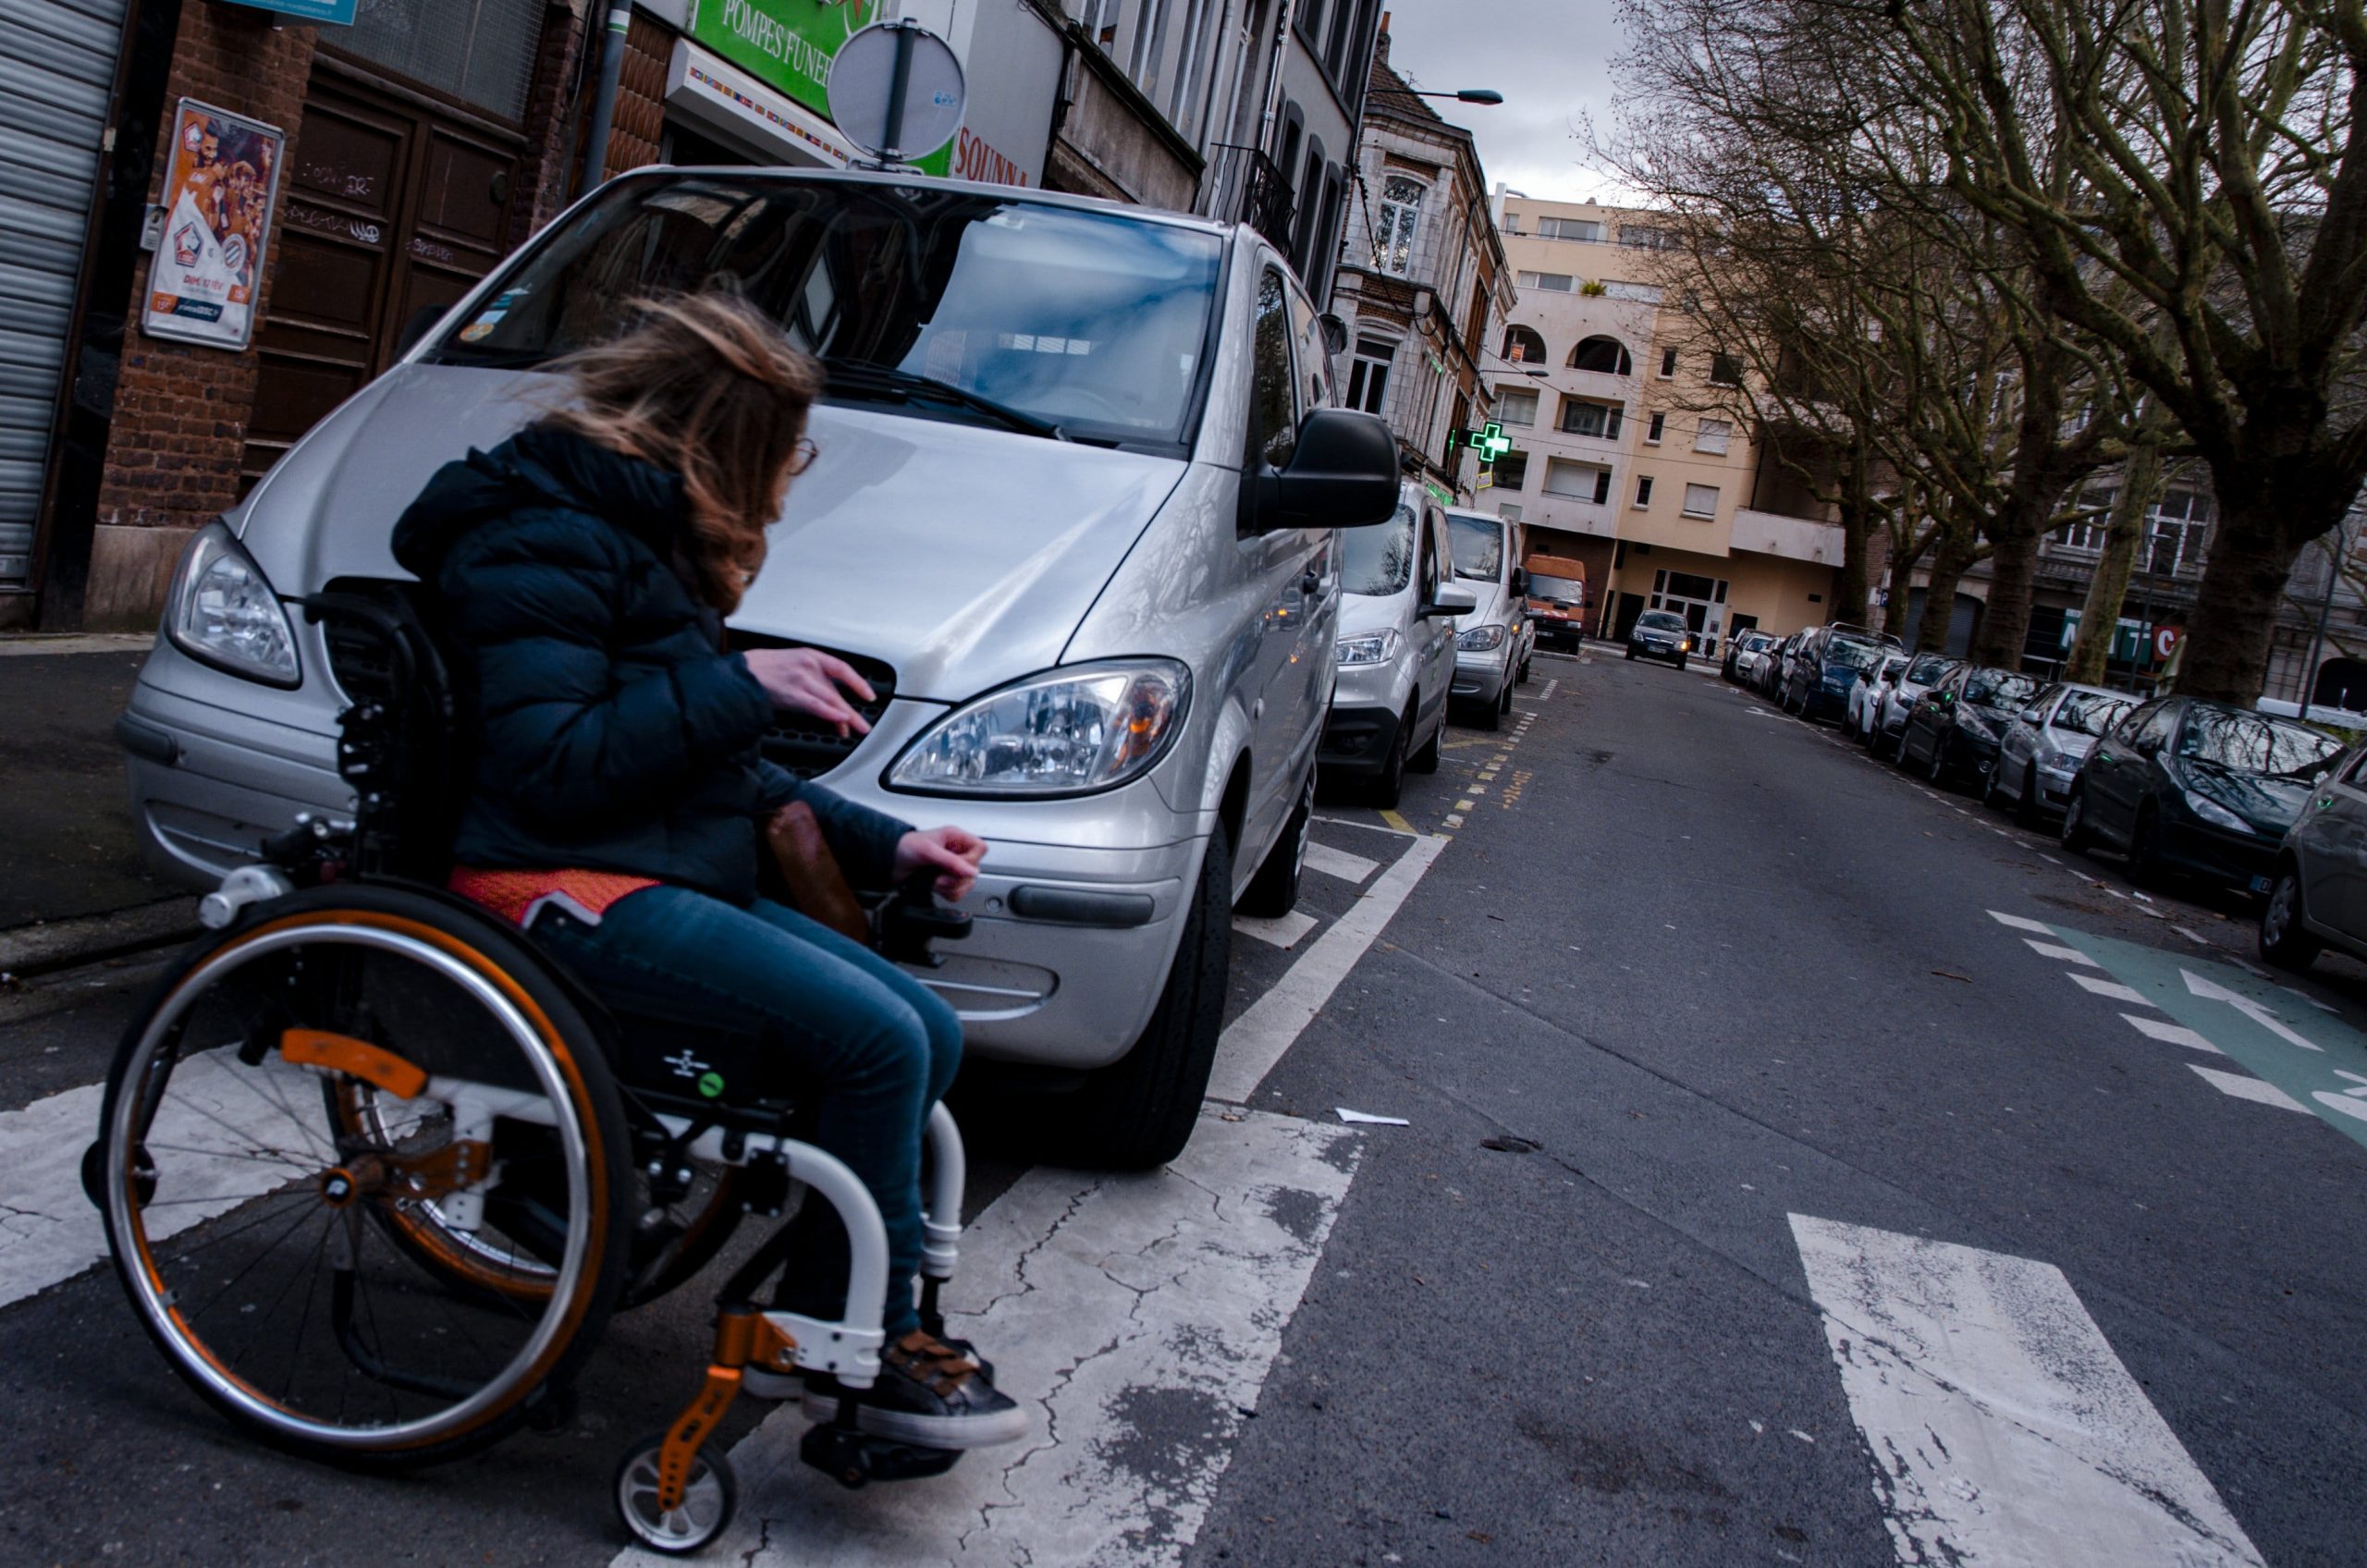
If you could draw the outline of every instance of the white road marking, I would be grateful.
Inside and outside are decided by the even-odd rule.
[[[1378,868],[1378,862],[1319,843],[1309,842],[1304,862],[1307,868],[1348,882],[1361,884]]]
[[[170,1173],[178,1201],[149,1212],[150,1236],[157,1241],[220,1215],[296,1176],[318,1173],[256,1158],[257,1151],[310,1146],[280,1104],[264,1096],[267,1089],[297,1105],[320,1106],[319,1090],[308,1072],[276,1063],[265,1071],[223,1067],[225,1047],[189,1058],[173,1074],[171,1096],[148,1136],[152,1145],[182,1149]],[[0,1118],[0,1307],[22,1299],[80,1274],[108,1256],[101,1218],[81,1191],[80,1165],[85,1149],[98,1134],[103,1084],[60,1092]],[[315,1125],[311,1139],[318,1143],[325,1130]]]
[[[1398,815],[1392,812],[1383,812],[1384,821],[1380,823],[1320,815],[1312,817],[1315,822],[1351,827],[1365,831],[1387,834],[1398,837],[1422,837],[1409,827],[1400,827],[1386,820]]]
[[[2189,1047],[2214,1054],[2225,1055],[2222,1050],[2199,1033],[2188,1027],[2140,1014],[2123,1013],[2124,1019],[2141,1033],[2157,1041]]]
[[[2242,996],[2207,978],[2182,968],[2181,973],[2189,991],[2200,999],[2222,1001],[2249,1018],[2262,1028],[2300,1048],[2323,1053],[2323,1047],[2304,1037],[2283,1023],[2275,1010],[2250,998]]]
[[[1233,916],[1233,928],[1237,933],[1254,937],[1286,950],[1294,946],[1317,925],[1318,920],[1303,912],[1294,911],[1282,916],[1269,918],[1237,915]]]
[[[2026,944],[2040,956],[2053,960],[2091,967],[2101,967],[2095,959],[2079,949],[2057,944],[2042,942],[2031,937],[2025,937]]]
[[[2277,988],[2319,1010],[2330,1013],[2338,1013],[2339,1009],[2293,986],[2280,984]]]
[[[2054,933],[2051,927],[2042,922],[1993,910],[1987,912],[1994,920],[2010,928],[2053,937]]]
[[[1033,1409],[1028,1439],[968,1455],[948,1476],[846,1491],[796,1457],[806,1424],[794,1404],[779,1409],[730,1451],[742,1498],[738,1519],[703,1560],[766,1568],[827,1563],[835,1568],[1010,1568],[1114,1563],[1171,1565],[1191,1547],[1315,1268],[1357,1162],[1361,1135],[1346,1129],[1251,1111],[1236,1122],[1205,1113],[1184,1155],[1156,1174],[1102,1177],[1045,1168],[1034,1169],[981,1215],[963,1238],[963,1268],[947,1290],[951,1332],[975,1341],[996,1363],[999,1387]],[[680,1561],[628,1549],[615,1567]]]
[[[2067,976],[2092,994],[2134,1005],[2147,1005],[2146,998],[2129,986],[2073,972]]]
[[[2213,1488],[2116,1354],[2059,1269],[2041,1262],[1794,1214],[1792,1228],[1854,1417],[1876,1462],[1876,1492],[1901,1564],[2080,1564],[2084,1568],[2170,1564],[2187,1568],[2259,1568],[2262,1559]]]
[[[2250,1075],[2219,1071],[2189,1063],[2189,1068],[2226,1095],[2268,1106],[2307,1112],[2307,1108],[2270,1084]]]
[[[2173,928],[2177,934],[2197,944],[2208,947],[2213,945],[2208,938],[2186,926],[2174,925]]]
[[[1212,1099],[1243,1104],[1380,935],[1451,839],[1430,837],[1417,839],[1294,962],[1282,978],[1223,1030],[1207,1095]]]

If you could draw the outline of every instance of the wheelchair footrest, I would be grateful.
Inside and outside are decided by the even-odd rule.
[[[872,1482],[928,1478],[945,1475],[962,1456],[959,1452],[917,1447],[848,1429],[833,1422],[810,1427],[800,1443],[800,1459],[852,1490]]]

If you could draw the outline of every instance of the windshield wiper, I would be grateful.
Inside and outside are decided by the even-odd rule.
[[[831,389],[933,400],[951,404],[986,416],[1019,433],[1066,442],[1072,439],[1061,427],[945,380],[868,361],[840,356],[822,360]]]

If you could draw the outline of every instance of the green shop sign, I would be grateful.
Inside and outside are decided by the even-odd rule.
[[[881,18],[883,0],[692,0],[687,31],[693,41],[828,119],[827,82],[838,52],[853,33]],[[950,170],[950,146],[915,163],[923,171],[942,175]]]

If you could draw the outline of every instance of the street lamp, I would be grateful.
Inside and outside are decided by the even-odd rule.
[[[1450,91],[1428,91],[1404,88],[1383,90],[1406,95],[1421,97],[1451,98],[1460,102],[1487,105],[1500,105],[1505,101],[1500,91],[1487,89],[1467,89]]]

